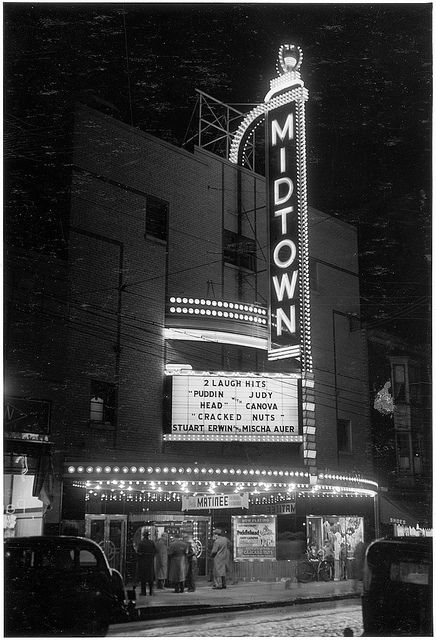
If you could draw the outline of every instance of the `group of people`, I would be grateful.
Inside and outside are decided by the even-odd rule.
[[[158,589],[164,589],[166,579],[174,586],[175,593],[183,593],[186,588],[190,593],[196,590],[197,562],[196,550],[192,538],[188,537],[182,538],[177,535],[167,547],[165,536],[160,537],[156,543],[151,540],[147,529],[142,529],[141,538],[136,551],[137,558],[136,569],[136,576],[141,585],[141,595],[146,596],[148,587],[149,595],[153,595],[153,588],[155,580]]]
[[[175,536],[168,547],[165,536],[161,536],[155,544],[150,538],[148,530],[144,528],[141,531],[141,538],[136,550],[136,576],[141,585],[141,595],[147,595],[147,588],[150,595],[153,595],[154,583],[158,589],[164,589],[166,580],[173,586],[176,593],[183,593],[186,588],[188,592],[194,592],[196,588],[196,580],[198,571],[197,564],[196,548],[193,539],[188,536]],[[214,589],[227,589],[227,577],[233,578],[233,564],[230,541],[223,533],[221,529],[215,529],[213,533],[212,546],[209,553],[212,563],[212,580]]]
[[[340,524],[329,525],[328,521],[324,523],[324,531],[325,539],[324,544],[320,549],[314,541],[308,547],[308,555],[311,560],[325,560],[331,563],[333,571],[334,580],[346,580],[353,576],[354,580],[362,580],[363,563],[366,546],[363,542],[361,531],[347,530],[346,535],[342,530]]]

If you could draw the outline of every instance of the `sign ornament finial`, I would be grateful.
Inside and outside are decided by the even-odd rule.
[[[286,73],[298,71],[302,64],[303,54],[300,47],[290,44],[282,44],[279,49],[276,67],[278,75],[282,75]]]

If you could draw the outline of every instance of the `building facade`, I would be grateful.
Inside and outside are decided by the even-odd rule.
[[[348,545],[350,559],[355,541],[372,538],[377,524],[377,485],[372,474],[367,355],[366,342],[359,325],[359,289],[356,228],[309,208],[310,295],[312,372],[304,378],[292,359],[268,360],[268,227],[265,177],[198,147],[191,154],[82,105],[75,114],[67,259],[20,260],[19,252],[11,250],[9,272],[16,282],[10,293],[9,352],[6,375],[9,406],[25,414],[23,402],[33,403],[33,425],[7,430],[9,535],[40,531],[60,533],[72,528],[101,542],[112,564],[128,577],[132,576],[135,544],[141,527],[148,526],[153,535],[190,534],[197,540],[200,574],[208,572],[207,550],[213,528],[219,526],[233,539],[238,575],[286,576],[288,556],[285,541],[302,539],[321,547],[331,529],[340,533]],[[24,514],[32,513],[31,526],[23,529],[18,521],[17,485]],[[250,529],[260,539],[250,545],[241,532]],[[261,549],[260,523],[272,533]]]
[[[380,485],[380,519],[381,533],[388,534],[411,528],[417,531],[431,530],[432,462],[430,367],[427,350],[409,344],[394,334],[374,328],[367,328],[370,363],[370,384],[372,391],[372,419],[374,466]]]

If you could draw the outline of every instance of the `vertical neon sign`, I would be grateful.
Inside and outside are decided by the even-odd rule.
[[[295,104],[289,104],[266,114],[268,172],[267,176],[270,241],[270,331],[269,357],[297,357],[300,353],[299,284],[299,246],[297,208],[297,164],[296,159]]]
[[[266,120],[266,135],[267,199],[269,222],[270,266],[269,306],[270,310],[268,360],[297,359],[303,372],[312,373],[312,365],[310,331],[310,300],[305,142],[305,101],[309,98],[299,72],[302,61],[302,50],[298,47],[288,44],[280,46],[277,65],[278,77],[272,80],[264,102],[253,109],[239,126],[233,138],[229,158],[233,163],[244,164],[244,153],[247,140],[262,120]]]

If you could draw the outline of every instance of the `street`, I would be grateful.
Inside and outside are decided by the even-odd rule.
[[[297,637],[323,637],[342,636],[345,628],[350,626],[355,636],[360,636],[363,630],[362,625],[361,605],[355,601],[346,600],[319,604],[288,606],[282,607],[199,616],[187,616],[162,620],[143,621],[124,625],[113,625],[107,635],[113,637],[168,637],[172,636],[187,637],[240,637],[244,636],[259,637]]]

